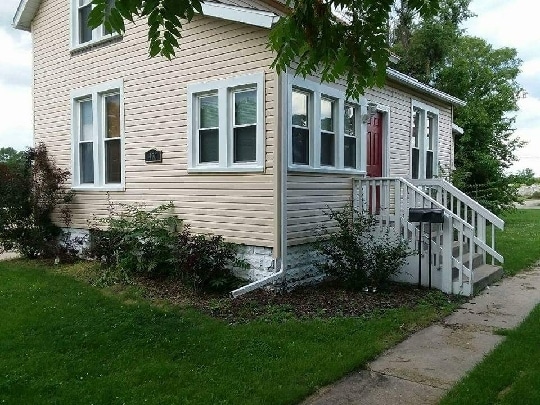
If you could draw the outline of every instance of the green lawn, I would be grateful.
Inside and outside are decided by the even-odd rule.
[[[505,227],[504,231],[498,231],[496,235],[496,249],[504,256],[505,260],[503,267],[507,275],[513,275],[522,270],[531,266],[540,259],[540,210],[532,209],[520,209],[502,216],[505,221]]]
[[[529,316],[517,329],[505,332],[507,338],[478,366],[463,380],[453,388],[441,402],[440,405],[479,405],[504,404],[535,405],[540,404],[540,306],[537,306]]]
[[[503,343],[499,346],[465,378],[452,389],[442,401],[441,405],[460,404],[464,405],[475,404],[505,404],[536,405],[540,404],[540,306],[537,306],[527,319],[515,330],[503,332],[507,337]],[[497,248],[505,258],[504,268],[507,274],[512,275],[530,267],[540,259],[540,210],[520,210],[504,215],[505,222],[505,231],[497,233]]]
[[[364,365],[382,351],[404,338],[411,330],[428,324],[450,310],[450,305],[421,305],[413,310],[402,308],[362,318],[315,320],[260,321],[236,325],[230,325],[189,310],[157,307],[125,295],[110,294],[59,272],[29,261],[0,262],[0,404],[295,404],[315,390]]]

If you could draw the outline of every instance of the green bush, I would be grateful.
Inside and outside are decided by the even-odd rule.
[[[350,204],[342,209],[336,210],[330,209],[327,214],[329,218],[338,228],[337,232],[330,232],[325,227],[318,238],[316,245],[325,260],[320,263],[320,268],[327,274],[335,277],[348,287],[358,289],[368,286],[383,286],[392,276],[396,274],[405,263],[406,259],[411,253],[406,241],[391,234],[387,231],[381,232],[376,226],[375,218],[354,208]]]
[[[129,274],[135,274],[156,276],[163,275],[167,276],[174,272],[174,262],[172,253],[175,247],[178,230],[182,225],[182,221],[175,215],[168,214],[173,208],[172,202],[147,211],[140,205],[119,204],[118,209],[109,203],[109,215],[104,218],[94,219],[90,227],[90,243],[84,254],[90,258],[101,260],[105,267],[117,266]]]
[[[180,280],[196,289],[206,289],[223,290],[234,286],[238,282],[232,273],[232,267],[242,266],[243,262],[236,259],[237,245],[225,242],[221,236],[193,234],[185,224],[175,215],[170,214],[174,207],[172,202],[147,211],[142,206],[119,204],[119,209],[110,204],[108,217],[93,220],[91,225],[89,245],[85,252],[87,257],[100,260],[107,270],[117,269],[124,278],[134,275],[142,275],[150,277],[172,277]]]
[[[63,259],[76,257],[77,251],[77,246],[67,239],[59,226],[53,223],[52,215],[55,210],[62,216],[65,226],[69,227],[71,218],[69,205],[74,195],[64,185],[69,176],[69,172],[58,168],[48,155],[47,150],[44,144],[40,144],[35,148],[31,148],[24,152],[2,153],[0,161],[0,250],[16,250],[22,255],[29,258],[52,258],[59,257]]]
[[[222,236],[212,235],[192,234],[187,224],[178,236],[176,248],[174,254],[174,258],[178,273],[183,280],[188,283],[196,290],[200,289],[211,290],[220,290],[231,289],[237,285],[238,281],[232,274],[232,267],[244,267],[245,263],[237,258],[238,245],[224,241]]]

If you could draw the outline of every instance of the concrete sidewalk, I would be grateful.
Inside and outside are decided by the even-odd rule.
[[[303,403],[305,405],[321,405],[364,404],[368,405],[411,404],[436,404],[449,388],[458,381],[501,341],[503,337],[493,334],[494,330],[516,327],[540,301],[540,267],[502,281],[486,290],[439,323],[429,327],[416,333],[368,365],[368,369],[352,374],[333,385],[322,389]]]

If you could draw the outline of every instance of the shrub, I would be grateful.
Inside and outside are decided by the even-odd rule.
[[[174,206],[172,202],[147,211],[140,205],[119,204],[119,209],[109,204],[109,217],[92,220],[89,245],[85,252],[89,258],[101,260],[107,274],[121,274],[126,279],[132,275],[142,275],[152,277],[174,277],[197,289],[208,289],[221,290],[232,287],[237,280],[232,273],[232,266],[242,266],[243,262],[236,259],[237,248],[235,244],[225,242],[221,236],[195,234],[175,215],[170,214]],[[110,273],[110,269],[118,270]],[[108,276],[103,280],[109,280]]]
[[[192,234],[187,224],[178,236],[174,257],[179,274],[182,279],[189,284],[196,290],[200,289],[223,290],[232,288],[237,283],[237,279],[232,275],[232,267],[244,267],[246,263],[236,258],[238,246],[232,243],[225,242],[222,236],[212,235]]]
[[[183,222],[175,215],[166,214],[172,210],[173,206],[172,202],[147,211],[140,205],[119,204],[119,210],[109,203],[109,215],[104,218],[94,219],[90,226],[90,242],[85,254],[90,258],[99,259],[106,267],[117,266],[129,274],[140,274],[156,276],[161,275],[168,275],[173,272],[172,268],[174,264],[172,254],[176,241],[176,235]]]
[[[390,234],[388,230],[382,231],[376,227],[375,218],[354,208],[350,204],[342,209],[337,210],[329,209],[327,214],[337,227],[337,232],[330,232],[325,227],[318,237],[316,245],[318,250],[326,260],[320,264],[320,268],[329,275],[336,277],[347,286],[357,289],[367,286],[383,286],[405,263],[406,259],[411,253],[405,240]]]
[[[58,168],[48,156],[47,150],[44,144],[40,144],[35,148],[31,148],[22,153],[14,154],[7,159],[0,162],[0,250],[16,250],[25,257],[32,258],[52,258],[60,256],[65,257],[73,255],[73,246],[63,244],[63,232],[60,227],[53,222],[52,215],[55,210],[59,211],[65,222],[65,226],[69,226],[70,217],[69,204],[72,200],[73,194],[63,186],[69,175],[68,171]]]

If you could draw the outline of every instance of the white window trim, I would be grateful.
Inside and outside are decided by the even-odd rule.
[[[439,109],[417,100],[411,100],[411,118],[409,158],[409,169],[410,177],[412,178],[413,169],[412,154],[413,145],[412,140],[412,132],[414,124],[414,112],[415,108],[420,111],[420,115],[418,132],[419,142],[419,160],[418,179],[425,179],[426,173],[426,159],[425,159],[427,143],[426,124],[428,115],[431,115],[435,117],[434,121],[435,129],[433,135],[434,154],[433,159],[433,177],[438,177],[439,161],[439,118],[440,114]]]
[[[286,108],[286,121],[288,149],[288,170],[292,172],[307,172],[364,175],[366,171],[366,135],[367,125],[361,118],[367,111],[367,101],[365,97],[354,100],[346,99],[344,91],[320,83],[316,81],[302,78],[288,72],[287,76],[287,98],[284,104]],[[293,89],[310,93],[308,109],[309,124],[310,126],[309,165],[294,164],[292,160],[292,95]],[[333,99],[337,109],[336,120],[333,127],[336,132],[335,157],[335,166],[320,165],[320,109],[321,97]],[[357,105],[356,118],[357,141],[356,156],[356,169],[344,167],[344,119],[343,115],[345,103]]]
[[[86,190],[91,191],[125,191],[125,147],[124,124],[124,102],[123,79],[118,79],[87,87],[74,90],[71,93],[71,156],[72,178],[72,189],[82,191]],[[103,116],[104,118],[102,96],[110,93],[118,93],[120,97],[120,123],[121,167],[121,183],[115,184],[105,184],[105,176],[104,126]],[[78,146],[79,142],[79,135],[80,127],[79,123],[78,102],[85,99],[92,99],[93,121],[93,141],[95,146],[93,151],[94,163],[94,184],[80,184],[79,150]]]
[[[121,37],[121,33],[113,32],[110,34],[105,34],[103,24],[92,30],[92,40],[83,43],[79,43],[79,0],[70,0],[70,50],[73,51],[79,50],[91,47],[100,43],[108,41],[114,38]]]
[[[187,84],[188,99],[188,173],[205,172],[263,172],[265,168],[265,99],[264,72],[260,72],[227,79],[221,79],[200,83]],[[232,91],[244,88],[252,88],[257,90],[256,161],[235,163],[233,153],[234,144],[233,139],[233,124]],[[197,134],[198,107],[197,98],[206,93],[216,93],[218,97],[219,129],[219,163],[199,163],[199,138]]]

